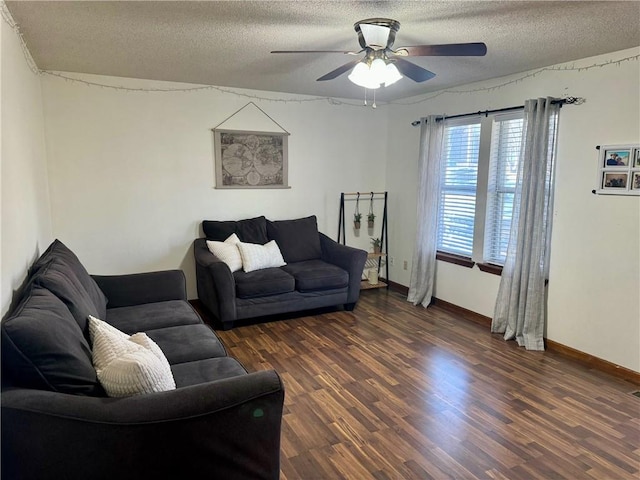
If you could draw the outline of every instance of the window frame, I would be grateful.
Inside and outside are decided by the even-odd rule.
[[[490,188],[491,184],[495,184],[496,188],[495,193],[511,193],[515,196],[516,185],[514,184],[513,188],[504,188],[498,178],[500,171],[497,167],[495,173],[496,179],[490,178],[492,173],[491,166],[495,151],[492,147],[494,146],[494,134],[496,134],[496,126],[499,122],[501,129],[503,122],[510,122],[514,120],[519,120],[524,124],[524,109],[516,112],[505,114],[495,114],[492,119],[491,126],[490,145],[488,153],[488,164],[487,187],[485,191],[486,207],[485,205],[484,232],[482,243],[482,251],[480,252],[482,261],[480,269],[491,273],[501,272],[504,263],[495,262],[488,254],[489,243],[497,238],[490,238],[489,224],[491,216],[490,199],[492,192]],[[524,125],[522,125],[520,134],[518,150],[518,162],[519,164],[523,129]],[[520,167],[518,164],[516,170]],[[497,208],[497,205],[492,206]]]
[[[440,260],[472,268],[475,263],[473,258],[475,247],[478,198],[478,185],[480,152],[482,147],[482,120],[480,115],[467,116],[469,117],[447,120],[445,118],[443,128],[476,125],[480,125],[480,134],[479,138],[480,144],[478,150],[478,170],[476,173],[474,218],[474,222],[473,231],[471,237],[472,251],[472,255],[468,256],[455,252],[440,250],[439,247],[441,221],[440,216],[440,209],[438,209],[438,225],[437,252],[436,257]],[[441,155],[441,186],[440,199],[442,199],[442,194],[444,183],[445,169],[445,140],[447,135],[446,130],[443,134],[443,143]],[[459,188],[451,190],[454,191],[470,191],[470,188]]]
[[[488,211],[488,195],[491,155],[491,149],[494,121],[500,121],[524,117],[524,108],[508,113],[499,113],[471,116],[460,119],[444,120],[444,127],[466,124],[480,123],[480,143],[478,155],[478,166],[476,186],[476,198],[472,256],[468,257],[437,249],[436,259],[441,261],[471,268],[476,264],[481,271],[501,276],[503,265],[497,264],[485,261],[484,256],[485,235]]]

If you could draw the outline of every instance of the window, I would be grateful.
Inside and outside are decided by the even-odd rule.
[[[481,125],[479,121],[475,120],[471,122],[446,125],[444,130],[441,178],[441,194],[439,206],[438,238],[437,240],[438,250],[471,258],[473,250],[474,228],[478,167]]]
[[[506,256],[506,252],[509,240],[518,165],[521,147],[523,121],[522,116],[514,118],[496,118],[493,123],[489,173],[488,180],[486,216],[483,261],[503,266]]]
[[[441,198],[438,215],[438,253],[452,254],[468,258],[467,266],[473,266],[473,262],[503,265],[509,238],[516,180],[522,135],[523,119],[522,111],[515,114],[446,121],[443,142],[441,181]]]

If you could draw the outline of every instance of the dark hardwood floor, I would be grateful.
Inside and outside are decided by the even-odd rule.
[[[636,385],[593,370],[551,352],[529,352],[478,325],[435,306],[427,309],[410,305],[400,294],[380,290],[363,292],[354,312],[333,311],[286,320],[242,326],[219,334],[232,356],[240,360],[250,371],[273,368],[281,374],[287,390],[282,427],[281,479],[547,479],[640,479],[640,399],[631,393],[639,389]]]

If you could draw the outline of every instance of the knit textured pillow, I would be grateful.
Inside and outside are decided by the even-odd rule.
[[[124,333],[112,326],[92,316],[89,316],[89,330],[93,346],[92,355],[94,365],[98,379],[109,397],[124,397],[141,394],[171,390],[177,388],[168,362],[160,347],[144,333],[137,333],[131,336]]]
[[[241,255],[242,259],[243,268],[245,272],[249,272],[262,269],[282,266],[286,265],[277,243],[273,240],[263,245],[248,243],[238,242],[237,245]]]
[[[242,259],[237,245],[240,241],[235,233],[231,235],[223,242],[207,240],[206,243],[210,252],[226,264],[227,264],[231,271],[232,272],[238,271],[242,269]]]

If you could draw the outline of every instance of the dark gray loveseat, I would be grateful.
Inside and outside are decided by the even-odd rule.
[[[205,238],[196,239],[194,243],[198,296],[223,329],[231,328],[236,320],[344,304],[345,309],[352,311],[359,297],[361,277],[367,256],[366,251],[339,244],[318,231],[316,216],[292,220],[270,221],[262,216],[255,218],[237,221],[202,221]],[[225,263],[209,251],[205,240],[224,241],[234,232],[242,242],[264,245],[269,241],[275,240],[287,265],[280,267],[249,272],[239,271],[233,273]]]
[[[280,434],[284,392],[280,378],[274,370],[249,373],[234,359],[227,356],[224,346],[186,300],[185,279],[181,270],[118,276],[90,276],[72,252],[57,239],[33,266],[17,305],[2,321],[2,419],[1,423],[2,479],[129,479],[160,478],[279,479]],[[100,318],[128,334],[144,332],[160,346],[169,361],[177,389],[123,398],[107,398],[93,369],[87,323],[88,314]]]

